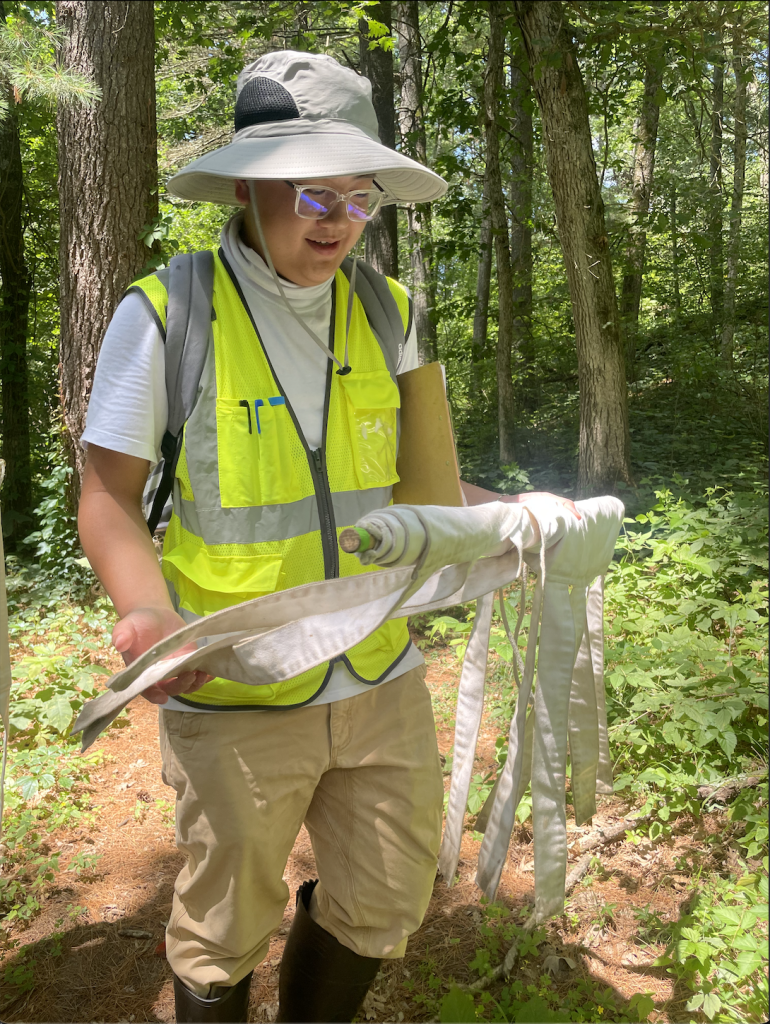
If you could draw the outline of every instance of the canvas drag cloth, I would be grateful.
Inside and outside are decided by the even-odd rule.
[[[360,556],[362,563],[380,565],[382,571],[315,583],[272,594],[209,615],[161,641],[112,678],[106,692],[84,706],[73,730],[82,731],[84,750],[133,698],[160,680],[194,669],[251,685],[275,684],[341,655],[389,619],[432,611],[478,599],[476,617],[466,652],[458,695],[454,762],[446,825],[439,861],[442,874],[451,883],[456,870],[483,704],[490,626],[495,592],[526,576],[527,566],[537,572],[526,656],[510,730],[508,760],[498,780],[479,857],[477,883],[493,899],[508,850],[517,805],[531,780],[535,847],[535,913],[539,920],[562,911],[567,860],[565,782],[568,747],[572,765],[572,795],[578,823],[594,814],[596,792],[612,792],[603,683],[602,575],[610,563],[624,510],[617,498],[603,497],[577,503],[580,521],[553,499],[537,498],[520,505],[497,502],[466,508],[400,505],[373,512],[355,525],[368,530],[378,543]],[[188,654],[174,654],[190,642],[206,644]]]

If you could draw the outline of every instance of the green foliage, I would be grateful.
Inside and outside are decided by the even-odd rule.
[[[48,836],[57,829],[91,824],[93,820],[88,784],[91,771],[102,760],[99,752],[81,756],[68,732],[84,701],[96,694],[99,678],[109,674],[109,670],[95,663],[110,647],[111,615],[104,600],[89,608],[70,605],[49,577],[27,573],[8,577],[11,649],[15,652],[10,707],[10,730],[3,825],[4,854],[0,879],[0,912],[7,922],[30,919],[41,907],[44,892],[61,868],[79,874],[92,875],[99,855],[79,853],[63,864],[59,853],[52,849]]]
[[[685,1006],[689,1012],[702,1014],[708,1021],[766,1020],[768,1001],[767,967],[768,963],[768,859],[764,857],[762,873],[746,874],[737,880],[714,877],[699,886],[687,909],[673,926],[665,953],[654,962],[657,966],[665,966],[678,983],[694,993]]]
[[[654,811],[650,838],[670,831],[671,823],[682,811],[698,815],[697,787],[750,769],[763,761],[767,719],[766,668],[766,565],[767,505],[761,490],[738,492],[711,487],[700,501],[684,500],[662,490],[654,507],[627,524],[636,528],[620,539],[622,556],[607,579],[608,647],[608,722],[616,763],[616,791],[626,791],[644,799],[643,812]]]

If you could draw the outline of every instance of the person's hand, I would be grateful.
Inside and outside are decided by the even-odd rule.
[[[160,607],[136,608],[119,620],[112,632],[113,644],[122,655],[127,665],[159,641],[186,625],[183,619],[171,608]],[[162,681],[148,688],[141,695],[154,704],[165,704],[169,696],[196,691],[212,678],[202,671],[192,670]],[[174,653],[173,657],[196,650],[196,645],[192,642]]]
[[[555,500],[567,509],[579,520],[582,518],[573,501],[570,499],[552,494],[548,492],[539,492],[533,491],[515,495],[503,496],[500,500],[512,503],[523,503],[532,498],[549,498]]]

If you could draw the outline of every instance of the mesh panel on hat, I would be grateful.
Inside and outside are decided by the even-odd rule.
[[[265,76],[256,76],[245,84],[238,97],[235,110],[235,132],[239,131],[245,127],[263,122],[282,121],[301,117],[296,103],[290,92],[278,82]]]

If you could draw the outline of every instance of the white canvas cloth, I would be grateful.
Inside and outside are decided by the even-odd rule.
[[[193,668],[255,686],[283,681],[344,653],[390,618],[422,613],[480,599],[459,685],[454,767],[439,867],[450,884],[456,870],[484,696],[484,682],[494,592],[519,578],[526,563],[537,571],[526,662],[510,730],[508,759],[498,783],[480,855],[477,883],[493,899],[509,847],[516,807],[531,777],[535,842],[535,911],[540,920],[562,910],[566,872],[565,774],[568,745],[572,756],[574,805],[580,821],[595,812],[595,793],[612,791],[602,672],[602,598],[601,577],[610,562],[624,511],[618,499],[605,497],[577,503],[580,521],[552,499],[533,499],[524,505],[495,502],[470,508],[392,506],[364,517],[357,525],[370,531],[380,542],[361,556],[362,562],[383,565],[382,571],[310,584],[266,596],[205,617],[160,642],[108,681],[108,691],[84,706],[74,728],[83,731],[84,751],[129,701],[159,680]],[[189,654],[174,656],[179,647],[207,636],[210,644]],[[537,522],[542,543],[538,539],[527,509]]]

